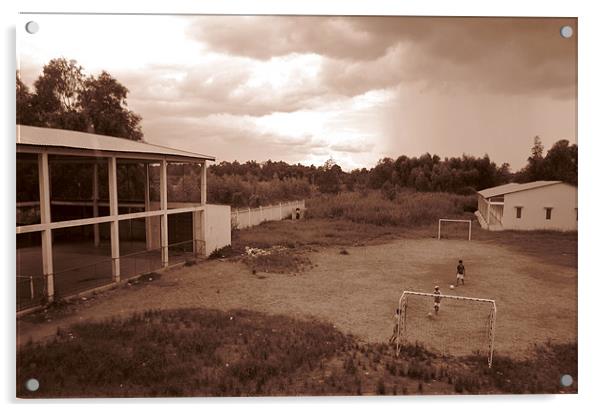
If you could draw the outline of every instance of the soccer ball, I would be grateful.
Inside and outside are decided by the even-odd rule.
[[[453,290],[454,288],[455,290],[455,286],[454,285],[450,285],[449,288]]]

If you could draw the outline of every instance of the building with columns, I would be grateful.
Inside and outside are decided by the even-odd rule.
[[[201,256],[207,256],[213,251],[230,244],[230,206],[207,204],[207,162],[216,160],[212,156],[114,137],[71,131],[17,125],[17,310],[113,284]],[[175,190],[186,179],[194,183],[185,190]]]

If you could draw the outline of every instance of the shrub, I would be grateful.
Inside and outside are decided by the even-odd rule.
[[[386,226],[414,227],[429,224],[442,217],[450,217],[462,215],[466,211],[476,210],[476,199],[472,196],[464,196],[450,193],[432,192],[426,193],[409,191],[399,192],[393,200],[384,197],[377,191],[371,191],[365,196],[357,192],[347,192],[334,195],[323,195],[307,200],[307,218],[326,218],[343,219],[358,223],[364,223]]]
[[[233,256],[235,254],[231,246],[229,245],[218,249],[216,249],[210,253],[211,254],[207,257],[210,259],[214,259],[225,258]]]

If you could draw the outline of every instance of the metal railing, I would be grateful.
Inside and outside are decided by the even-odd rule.
[[[33,275],[29,276],[16,276],[16,296],[17,310],[20,310],[39,305],[45,300],[46,294],[46,284],[44,276],[40,275]]]
[[[106,258],[93,263],[57,271],[53,274],[54,290],[55,299],[64,298],[114,283],[113,270],[113,258]],[[119,256],[120,272],[120,280],[126,280],[162,269],[163,267],[161,248],[157,248],[127,254]],[[17,311],[41,305],[47,300],[46,276],[40,275],[31,276],[17,275]],[[194,260],[200,256],[204,256],[205,244],[203,240],[190,240],[174,243],[167,245],[169,266]]]
[[[106,258],[90,264],[80,266],[58,271],[53,274],[54,282],[54,293],[55,297],[60,298],[80,293],[84,291],[111,284],[113,281],[112,265],[113,258]]]
[[[161,269],[163,266],[161,252],[161,248],[157,248],[153,249],[135,252],[120,256],[120,279],[125,280]]]

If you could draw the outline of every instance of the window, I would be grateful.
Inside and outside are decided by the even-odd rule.
[[[522,215],[522,207],[517,207],[515,208],[516,210],[516,217],[517,219],[521,219]]]
[[[551,220],[552,210],[552,208],[551,207],[547,207],[545,208],[546,214],[546,220]]]

